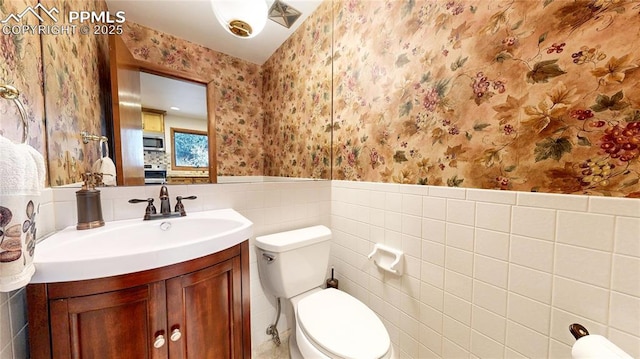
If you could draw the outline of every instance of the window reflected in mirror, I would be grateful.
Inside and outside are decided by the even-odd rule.
[[[171,165],[173,171],[190,171],[207,169],[209,164],[208,149],[208,140],[206,131],[201,131],[188,129],[170,128],[172,148]]]

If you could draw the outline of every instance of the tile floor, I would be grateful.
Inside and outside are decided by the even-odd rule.
[[[276,346],[271,340],[260,345],[255,351],[253,357],[257,359],[290,359],[289,350],[289,331],[286,331],[280,334],[281,342],[280,346]]]

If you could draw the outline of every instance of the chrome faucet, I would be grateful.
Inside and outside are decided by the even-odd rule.
[[[159,198],[161,202],[160,209],[160,213],[164,215],[172,213],[171,212],[170,200],[169,198],[168,189],[165,184],[161,186],[160,191]]]
[[[182,200],[192,200],[198,198],[195,196],[189,196],[187,197],[177,196],[176,201],[175,212],[171,211],[170,202],[167,185],[162,185],[159,196],[160,202],[160,213],[156,213],[156,209],[153,204],[154,200],[153,198],[143,199],[130,199],[128,203],[141,203],[146,202],[147,206],[145,211],[144,220],[148,220],[180,216],[186,216],[186,212],[182,203]]]

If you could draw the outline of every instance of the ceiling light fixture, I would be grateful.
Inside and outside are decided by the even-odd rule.
[[[180,111],[180,108],[176,107],[177,106],[173,106],[169,108],[172,110],[179,111]]]
[[[247,39],[255,36],[263,30],[267,20],[267,4],[265,0],[211,0],[213,10],[216,17],[225,30],[231,34],[238,37]]]

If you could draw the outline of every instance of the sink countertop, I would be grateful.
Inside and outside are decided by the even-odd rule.
[[[76,230],[74,225],[57,232],[38,244],[35,249],[34,264],[37,269],[30,283],[49,283],[93,279],[131,273],[175,264],[208,255],[229,248],[250,238],[253,234],[253,223],[233,209],[222,209],[209,211],[191,212],[185,217],[177,217],[145,221],[136,219],[107,222],[103,227],[87,230]]]

